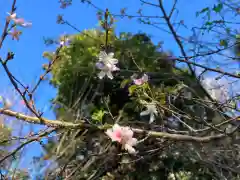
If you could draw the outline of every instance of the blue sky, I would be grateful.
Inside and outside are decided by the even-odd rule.
[[[42,52],[50,49],[44,45],[43,37],[51,37],[55,38],[64,33],[77,33],[72,29],[65,25],[56,24],[56,18],[58,14],[63,14],[65,19],[69,21],[81,30],[85,29],[94,28],[97,26],[96,10],[93,7],[82,4],[78,1],[73,1],[73,5],[64,10],[59,7],[58,0],[44,0],[40,1],[26,0],[17,0],[17,14],[20,16],[33,23],[33,27],[23,29],[23,33],[19,42],[13,41],[9,38],[5,41],[3,49],[0,52],[0,56],[5,57],[7,51],[10,50],[15,52],[15,58],[9,63],[9,67],[12,73],[20,80],[31,87],[35,84],[40,74],[42,74],[42,64],[48,61],[42,57]],[[140,25],[135,19],[129,20],[126,18],[118,21],[116,30],[119,32],[137,32],[141,30],[151,34],[154,42],[160,41],[164,41],[164,47],[166,50],[170,50],[176,55],[180,54],[178,47],[172,37],[172,36],[159,30],[147,25]],[[205,0],[198,1],[180,0],[178,6],[180,10],[180,13],[177,19],[179,20],[183,20],[186,25],[190,27],[201,24],[201,20],[196,20],[195,15],[196,11],[201,9],[213,3],[213,1]],[[121,8],[127,7],[127,14],[134,14],[141,6],[138,0],[130,0],[126,1],[120,0],[103,0],[99,1],[93,1],[97,6],[103,9],[107,8],[115,14],[119,14]],[[45,108],[44,116],[48,118],[54,119],[54,115],[48,108],[49,104],[49,100],[55,96],[56,92],[46,81],[40,85],[40,87],[35,95],[35,99],[39,108]],[[0,1],[0,29],[2,29],[6,14],[10,9],[12,0]],[[1,93],[8,92],[11,85],[2,68],[0,68],[0,75]],[[39,154],[41,152],[40,147],[36,144],[31,144],[25,151],[26,157]],[[144,6],[143,11],[144,15],[161,15],[160,9],[146,6]],[[188,37],[191,35],[191,31],[181,28],[179,32],[181,36]],[[23,167],[28,167],[30,158],[25,158],[23,162]],[[166,8],[169,10],[173,2],[165,0]],[[25,127],[24,133],[28,131],[30,127]],[[35,130],[37,130],[42,127],[35,127]]]

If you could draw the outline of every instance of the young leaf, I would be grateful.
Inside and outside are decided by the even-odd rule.
[[[98,110],[98,111],[93,113],[92,118],[94,120],[98,122],[102,122],[103,116],[105,115],[105,111],[103,110]]]
[[[235,37],[238,39],[240,39],[240,34],[237,34]]]
[[[228,42],[225,40],[220,40],[220,46],[224,46],[226,48],[228,46]]]
[[[217,13],[218,13],[223,9],[223,5],[224,4],[220,3],[216,6],[215,4],[213,10]]]
[[[121,83],[120,87],[123,88],[131,81],[128,79],[124,79]]]
[[[200,12],[196,12],[196,17],[197,17],[201,14],[205,12],[208,12],[209,10],[208,6],[207,8],[203,8]]]
[[[130,96],[131,95],[132,95],[137,88],[137,85],[133,85],[128,88]]]

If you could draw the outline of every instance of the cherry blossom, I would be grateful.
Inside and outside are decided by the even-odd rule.
[[[99,78],[102,79],[106,76],[111,79],[113,79],[113,77],[112,72],[117,71],[120,69],[114,65],[110,64],[108,64],[106,65],[101,63],[97,63],[96,65],[101,71],[98,75]]]
[[[141,78],[137,79],[132,78],[134,79],[133,80],[134,84],[139,85],[141,85],[147,82],[148,82],[149,78],[147,74],[144,74]]]
[[[143,103],[147,109],[147,110],[141,112],[140,115],[141,116],[142,116],[150,115],[149,125],[150,124],[157,118],[154,117],[158,115],[158,114],[157,110],[156,105],[155,103]]]
[[[116,65],[118,62],[118,60],[114,58],[113,59],[114,53],[105,54],[107,53],[103,51],[101,51],[99,55],[99,62],[96,63],[96,67],[102,71],[98,74],[98,76],[101,80],[102,79],[106,76],[111,79],[113,79],[113,77],[112,72],[120,70]]]
[[[223,81],[217,80],[213,78],[207,78],[203,80],[202,83],[204,87],[213,99],[214,99],[222,103],[226,102],[229,97],[229,85],[227,81]]]
[[[17,14],[15,13],[12,14],[8,13],[9,15],[10,20],[12,20],[15,24],[23,27],[27,27],[32,26],[32,23],[28,22],[27,22],[22,18],[17,18]]]
[[[100,53],[98,57],[100,62],[103,62],[105,64],[114,64],[114,65],[118,63],[118,60],[115,58],[113,58],[114,54],[115,53],[111,53],[113,52],[107,54],[105,51],[100,51]]]
[[[60,45],[63,46],[68,46],[71,42],[71,40],[72,38],[64,33],[65,34],[61,36],[59,42]]]
[[[133,131],[129,128],[131,127],[122,127],[117,124],[114,124],[112,128],[107,130],[106,133],[111,139],[113,141],[115,141],[121,144],[123,148],[131,154],[136,154],[136,150],[132,147],[135,146],[137,143],[137,139],[135,138],[133,138]]]
[[[12,36],[12,40],[17,39],[15,40],[19,41],[19,36],[23,33],[15,28],[10,32],[8,33]]]

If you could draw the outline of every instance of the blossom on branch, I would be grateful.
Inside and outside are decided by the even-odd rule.
[[[226,102],[229,98],[229,86],[228,82],[224,81],[220,81],[213,78],[207,78],[203,80],[202,83],[204,87],[213,99],[218,101],[218,102],[222,103]]]
[[[114,58],[113,59],[114,53],[105,54],[107,53],[103,51],[101,51],[99,55],[99,62],[96,63],[96,67],[102,71],[98,74],[98,76],[101,80],[102,79],[106,76],[111,79],[113,79],[113,77],[112,72],[120,70],[116,65],[118,62],[118,60]]]
[[[7,34],[10,34],[12,36],[12,40],[17,39],[15,40],[19,41],[19,36],[23,33],[15,28],[10,32]]]
[[[17,25],[24,27],[28,27],[32,26],[32,23],[28,22],[27,22],[22,18],[17,18],[17,17],[16,13],[11,14],[9,13],[8,12],[9,16],[8,18],[11,20]]]
[[[141,116],[151,115],[150,116],[149,124],[150,124],[154,121],[155,121],[156,118],[154,117],[158,115],[158,110],[157,112],[156,104],[154,103],[145,103],[144,101],[143,105],[144,104],[147,109],[147,110],[141,112],[140,115]]]
[[[105,51],[101,51],[98,57],[100,62],[103,62],[105,64],[110,64],[108,63],[113,64],[117,64],[118,62],[119,61],[115,58],[113,58],[114,54],[115,53],[111,53],[113,52],[107,54]]]
[[[139,85],[141,85],[147,82],[148,82],[149,78],[147,74],[144,74],[141,78],[137,79],[133,78],[133,80],[134,84]]]
[[[137,139],[135,138],[133,138],[133,131],[129,128],[131,127],[122,127],[117,124],[114,124],[112,128],[107,130],[106,133],[111,139],[113,141],[115,141],[121,144],[123,148],[131,154],[136,154],[136,150],[132,147],[135,146],[137,143]]]

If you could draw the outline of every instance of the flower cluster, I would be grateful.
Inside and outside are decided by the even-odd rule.
[[[15,13],[12,14],[8,13],[9,14],[8,19],[9,21],[13,21],[15,25],[19,26],[24,27],[30,27],[32,24],[33,23],[27,22],[22,18],[17,18],[17,14]],[[8,32],[12,37],[13,41],[15,38],[18,42],[19,39],[19,36],[23,33],[15,28],[17,27],[15,26],[14,25],[14,29],[12,31]]]
[[[106,133],[111,139],[113,141],[115,141],[121,144],[123,148],[131,154],[136,154],[136,150],[132,147],[135,146],[137,143],[137,139],[135,138],[133,138],[133,131],[129,128],[131,127],[122,127],[117,124],[114,124],[112,128],[107,130]]]
[[[11,20],[17,25],[24,27],[28,27],[32,26],[32,23],[31,22],[27,22],[22,18],[17,18],[17,14],[15,13],[12,14],[8,13],[9,15],[8,19],[9,18]]]
[[[98,74],[98,76],[101,80],[102,79],[106,76],[111,79],[113,79],[113,77],[112,72],[120,70],[116,65],[117,63],[118,65],[118,59],[114,58],[114,53],[111,53],[113,52],[107,54],[105,51],[101,51],[98,57],[99,61],[96,63],[96,67],[102,71]],[[137,85],[141,85],[147,82],[148,82],[149,78],[147,74],[144,74],[141,78],[137,79],[137,78],[132,77],[133,82]]]

